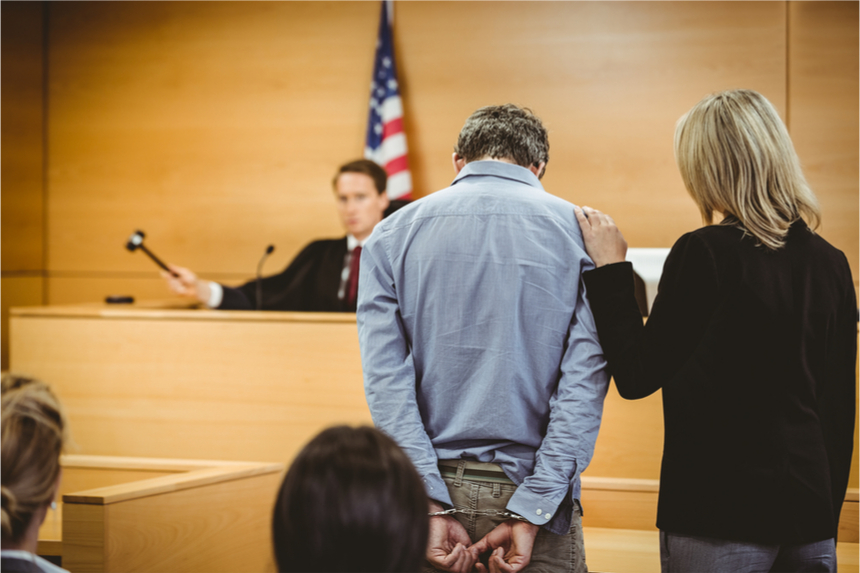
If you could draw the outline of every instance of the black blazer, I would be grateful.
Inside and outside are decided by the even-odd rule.
[[[297,255],[284,271],[276,275],[266,277],[261,280],[262,292],[262,310],[336,312],[355,312],[355,306],[350,307],[337,297],[347,251],[347,238],[320,240],[310,243]],[[227,310],[256,310],[256,281],[253,280],[237,288],[223,287],[224,295],[218,309]]]
[[[657,526],[669,532],[762,543],[806,543],[835,537],[849,475],[853,443],[858,309],[849,265],[843,253],[809,230],[802,220],[792,225],[785,248],[769,252],[740,228],[725,224],[706,227],[680,237],[668,256],[650,317],[644,327],[633,296],[632,268],[629,263],[611,264],[583,274],[600,339],[619,393],[627,399],[642,398],[662,388],[665,431]]]

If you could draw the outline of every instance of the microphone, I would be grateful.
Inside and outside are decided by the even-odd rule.
[[[180,276],[173,271],[164,263],[150,251],[146,247],[143,242],[145,236],[144,231],[136,230],[129,238],[125,246],[131,253],[138,249],[142,250],[147,255],[160,267],[175,277]]]
[[[270,244],[267,247],[264,254],[258,263],[256,275],[256,310],[261,310],[262,304],[262,285],[261,281],[262,277],[262,268],[264,263],[267,258],[274,250],[275,246]]]

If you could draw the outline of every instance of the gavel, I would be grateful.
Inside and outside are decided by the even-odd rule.
[[[160,267],[175,277],[180,276],[173,271],[147,248],[143,243],[145,236],[144,232],[140,230],[136,230],[129,238],[126,244],[126,247],[131,253],[139,249],[143,251],[148,256]]]

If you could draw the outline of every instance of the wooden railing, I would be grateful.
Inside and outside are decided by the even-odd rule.
[[[269,463],[175,460],[72,455],[63,457],[62,503],[48,515],[40,531],[38,553],[61,556],[63,567],[74,573],[87,571],[104,572],[163,571],[200,572],[274,571],[270,539],[271,511],[284,469],[283,464]]]

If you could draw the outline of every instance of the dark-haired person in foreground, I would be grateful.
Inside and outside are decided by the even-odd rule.
[[[293,462],[280,488],[273,515],[273,543],[279,572],[414,572],[420,570],[423,561],[428,531],[427,504],[422,482],[408,458],[392,439],[373,428],[340,426],[326,429],[306,445]]]
[[[835,537],[851,468],[856,400],[857,303],[847,257],[812,230],[821,218],[818,203],[804,177],[787,130],[770,101],[752,90],[733,90],[707,96],[679,120],[675,134],[675,153],[680,173],[707,226],[683,235],[674,245],[666,261],[652,313],[644,327],[632,295],[631,264],[623,262],[627,245],[611,218],[586,206],[577,213],[588,251],[598,267],[584,275],[601,340],[620,395],[637,400],[662,389],[665,435],[657,516],[663,572],[730,573],[836,571]],[[723,220],[712,225],[715,213]]]
[[[60,456],[67,441],[68,429],[61,405],[49,387],[42,382],[5,373],[0,384],[2,391],[2,461],[0,467],[2,474],[2,551],[0,555],[0,569],[5,573],[69,573],[63,569],[36,555],[39,529],[58,493],[61,476]]]
[[[257,281],[251,281],[237,288],[228,287],[215,282],[200,279],[189,269],[173,265],[168,265],[179,277],[161,272],[173,293],[195,299],[209,307],[225,310],[252,310],[256,309],[288,311],[355,312],[358,277],[358,265],[362,245],[378,222],[382,220],[390,203],[386,193],[387,177],[385,170],[372,161],[360,159],[342,165],[335,176],[333,183],[338,212],[347,234],[344,238],[313,241],[302,250],[283,272],[261,279],[262,300],[258,306],[257,295]]]
[[[585,252],[572,204],[546,193],[540,183],[548,158],[548,137],[542,122],[527,109],[507,105],[482,108],[469,117],[460,134],[453,160],[456,177],[452,185],[403,208],[376,227],[363,252],[357,317],[366,393],[375,425],[398,441],[412,459],[426,486],[431,516],[428,561],[436,568],[461,572],[472,570],[519,571],[530,565],[533,571],[586,571],[579,506],[580,476],[591,460],[609,380],[580,273],[594,266]]]

